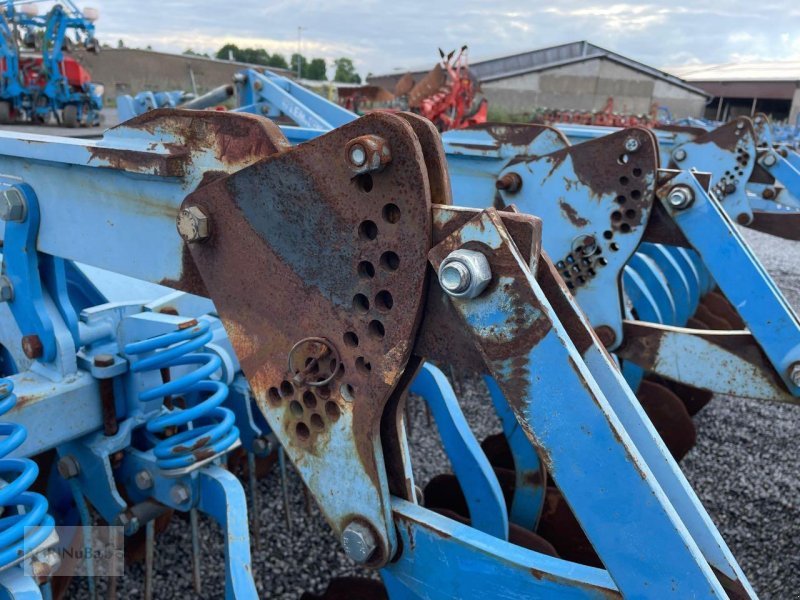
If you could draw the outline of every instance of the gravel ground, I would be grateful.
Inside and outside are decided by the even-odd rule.
[[[796,462],[796,435],[800,428],[800,408],[718,397],[697,416],[698,444],[682,462],[684,471],[759,594],[764,599],[794,598],[800,588],[800,500],[800,479]],[[315,505],[308,508],[299,478],[290,467],[288,477],[291,529],[287,528],[277,468],[258,484],[261,521],[259,537],[260,547],[254,554],[253,567],[260,596],[295,600],[305,591],[321,592],[331,576],[370,574],[353,566],[343,555]],[[155,598],[196,598],[191,581],[190,532],[188,519],[175,518],[156,544],[154,594]],[[800,264],[793,253],[800,251],[799,245],[745,229],[744,235],[795,307],[800,307]],[[429,426],[420,402],[412,400],[412,452],[417,482],[422,485],[435,475],[449,470],[448,461],[438,441],[434,425]],[[224,594],[222,533],[208,518],[200,517],[203,581],[202,598],[219,598]],[[465,414],[479,440],[500,429],[489,406],[485,389],[478,379],[462,382],[457,388]],[[141,596],[144,582],[142,565],[132,565],[117,584],[120,598]],[[85,581],[74,581],[70,597],[86,598]],[[97,581],[100,591],[105,592],[105,581]]]

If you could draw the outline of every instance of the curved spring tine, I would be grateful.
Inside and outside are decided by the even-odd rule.
[[[683,273],[689,288],[690,299],[689,306],[690,315],[695,312],[699,304],[702,293],[702,282],[694,264],[682,248],[666,245],[661,245],[664,251],[672,257]]]
[[[685,325],[693,310],[688,282],[685,274],[672,255],[659,244],[642,243],[637,251],[654,260],[665,278],[674,302],[676,325]]]
[[[668,286],[667,280],[665,276],[658,267],[657,263],[650,258],[637,252],[629,259],[629,266],[637,272],[647,286],[653,299],[657,304],[663,320],[662,324],[675,325],[677,321],[675,302]]]
[[[664,319],[659,308],[658,304],[653,297],[647,285],[638,272],[629,265],[625,265],[623,272],[623,287],[626,295],[632,303],[638,319],[644,321],[656,323],[664,323]]]
[[[547,478],[544,465],[520,426],[518,421],[493,377],[484,376],[496,412],[501,421],[504,435],[508,443],[513,458],[515,469],[515,484],[510,516],[512,523],[530,530],[535,530],[542,512],[544,504]]]
[[[494,471],[464,417],[449,381],[438,368],[429,363],[425,363],[410,386],[410,391],[422,397],[430,408],[437,426],[444,448],[463,491],[469,510],[472,527],[503,540],[508,540],[508,516],[503,493]]]

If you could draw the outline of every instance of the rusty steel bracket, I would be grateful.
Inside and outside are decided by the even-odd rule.
[[[724,592],[647,464],[613,410],[535,278],[530,262],[521,255],[497,211],[490,209],[479,213],[432,248],[428,257],[436,271],[453,251],[466,249],[482,253],[491,267],[492,280],[484,292],[476,298],[448,298],[488,370],[492,374],[530,442],[534,445],[623,595],[651,594],[660,597],[687,594],[700,590],[712,597],[724,597]],[[682,574],[679,580],[674,577],[677,567]],[[618,535],[627,540],[621,548]],[[610,477],[615,482],[611,489],[607,484]],[[637,570],[625,567],[637,563]],[[662,450],[660,460],[667,459]]]
[[[638,321],[624,321],[624,344],[616,352],[620,358],[631,361],[646,370],[679,382],[712,392],[741,397],[799,404],[800,400],[789,392],[752,334],[748,331],[719,331],[697,330]]]
[[[545,155],[513,161],[501,174],[501,179],[515,175],[522,181],[518,190],[500,190],[503,204],[515,203],[523,212],[538,215],[544,222],[543,243],[565,281],[601,334],[607,347],[612,349],[621,341],[623,312],[620,278],[625,266],[639,245],[653,208],[659,157],[657,141],[652,131],[642,128],[631,128]]]
[[[713,173],[715,178],[710,182],[710,192],[721,204],[730,217],[740,224],[747,225],[753,220],[753,214],[747,197],[746,183],[750,180],[756,165],[756,133],[749,117],[737,117],[729,122],[672,149],[668,168],[673,169],[685,169],[690,167],[694,170]]]
[[[181,210],[198,210],[209,218],[208,236],[189,243],[190,252],[217,308],[261,410],[345,547],[356,532],[359,540],[369,539],[361,563],[381,567],[395,554],[396,536],[390,513],[389,494],[379,433],[383,410],[405,371],[421,316],[427,273],[427,253],[431,243],[431,185],[426,164],[436,162],[430,136],[424,150],[408,119],[377,112],[203,187],[186,198]],[[377,146],[381,153],[380,170],[364,171],[363,164],[374,164],[368,153]],[[354,153],[356,143],[369,139]]]

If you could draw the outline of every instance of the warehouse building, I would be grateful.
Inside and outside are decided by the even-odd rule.
[[[771,62],[745,62],[725,64],[698,65],[670,68],[669,71],[705,91],[713,97],[706,110],[705,117],[716,120],[723,120],[742,115],[753,115],[757,112],[767,113],[773,120],[780,121],[788,120],[794,124],[800,116],[800,61],[775,61]]]
[[[704,91],[677,77],[584,41],[562,45],[496,58],[471,62],[470,68],[481,84],[482,91],[489,101],[490,110],[511,115],[529,114],[539,108],[587,111],[598,111],[603,109],[611,97],[616,113],[649,114],[654,107],[665,107],[676,117],[699,117],[703,115],[708,97]],[[404,72],[368,77],[369,84],[381,86],[391,91]],[[418,81],[428,70],[412,71],[413,78]]]

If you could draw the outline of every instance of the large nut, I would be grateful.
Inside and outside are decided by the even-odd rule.
[[[688,208],[694,200],[694,193],[692,189],[687,186],[679,185],[671,189],[668,194],[667,199],[668,204],[674,208],[680,210]]]
[[[357,521],[353,521],[346,526],[342,534],[342,546],[347,556],[352,560],[358,564],[364,564],[368,563],[370,559],[378,548],[378,543],[375,535],[370,527]]]
[[[177,219],[177,229],[182,238],[188,243],[202,242],[210,236],[210,220],[206,214],[197,206],[190,206],[181,210]]]
[[[27,211],[26,202],[21,192],[15,187],[10,186],[0,191],[0,219],[7,222],[21,222],[25,220]]]
[[[452,252],[444,259],[439,268],[439,281],[441,286],[449,295],[459,298],[474,298],[480,295],[492,279],[491,269],[488,261],[482,253],[470,250],[460,249]]]
[[[686,159],[687,155],[686,151],[683,149],[678,148],[680,149],[675,150],[673,154],[673,157],[676,162],[680,162]]]
[[[789,371],[789,375],[790,379],[794,385],[800,387],[800,362],[795,362],[790,366]]]
[[[175,484],[170,490],[170,499],[177,505],[183,504],[189,500],[191,496],[189,489],[183,484]]]
[[[67,455],[59,458],[57,465],[57,469],[60,475],[65,479],[70,479],[78,476],[80,470],[78,461],[72,455]]]
[[[625,142],[625,149],[629,152],[635,152],[639,149],[640,145],[639,141],[633,137],[628,137]]]
[[[147,490],[153,487],[154,481],[152,476],[149,471],[145,470],[141,470],[134,475],[135,483],[138,489],[143,490]]]
[[[391,162],[391,152],[389,146],[383,138],[373,135],[364,135],[349,141],[345,148],[345,154],[352,170],[357,174],[381,171],[385,166]]]

